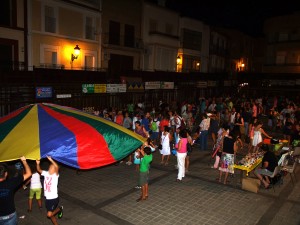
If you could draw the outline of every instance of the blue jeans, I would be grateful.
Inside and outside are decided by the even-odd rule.
[[[200,144],[199,142],[201,150],[207,150],[208,148],[207,142],[208,136],[208,130],[204,130],[203,132],[202,130],[199,138]]]
[[[0,225],[17,225],[17,214],[16,212],[12,214],[10,214],[8,219],[3,218],[5,217],[0,217]]]

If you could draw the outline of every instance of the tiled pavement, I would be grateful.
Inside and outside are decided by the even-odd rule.
[[[74,169],[62,167],[59,186],[59,193],[61,202],[64,206],[64,217],[59,221],[61,225],[81,225],[142,224],[167,224],[208,224],[213,225],[217,224],[246,225],[279,225],[283,224],[294,225],[300,225],[300,181],[293,186],[288,175],[284,179],[284,184],[275,188],[275,193],[272,189],[266,190],[261,189],[257,194],[241,190],[239,170],[230,180],[230,184],[226,185],[220,184],[215,180],[218,175],[217,171],[210,168],[209,152],[195,149],[191,157],[190,171],[182,183],[175,182],[177,172],[174,167],[177,159],[173,156],[168,166],[159,166],[160,156],[158,152],[154,153],[154,160],[150,173],[149,199],[138,204],[135,200],[139,197],[140,191],[133,188],[137,185],[138,175],[133,165],[129,166],[125,164],[114,165],[89,171],[81,171],[78,175]],[[41,212],[37,209],[35,201],[32,214],[27,213],[27,201],[28,191],[19,191],[16,195],[16,201],[18,216],[25,215],[24,219],[19,219],[19,224],[33,225],[50,224],[52,223],[46,218],[44,208]],[[299,173],[300,165],[297,169],[297,179],[300,179]]]

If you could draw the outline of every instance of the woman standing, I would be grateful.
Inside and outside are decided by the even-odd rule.
[[[240,113],[238,112],[237,112],[235,117],[234,126],[233,130],[235,135],[241,137],[239,138],[243,141],[241,142],[245,142],[245,133],[244,120]]]
[[[188,151],[188,148],[187,150],[187,154],[185,160],[185,172],[189,172],[189,170],[190,158],[191,152]],[[188,143],[192,146],[193,144],[193,140],[191,134],[189,130],[186,130],[187,134]]]
[[[265,132],[262,128],[263,124],[261,121],[258,121],[256,124],[254,129],[253,144],[252,144],[254,148],[254,152],[257,152],[259,147],[258,144],[262,143],[263,141],[262,134],[267,137],[271,139],[273,137],[271,137],[266,133]]]
[[[162,156],[160,165],[168,165],[169,160],[171,152],[170,146],[171,136],[171,135],[169,131],[170,130],[168,126],[166,126],[165,125],[164,130],[162,133],[160,143],[161,143],[162,149],[160,149],[160,152]],[[165,162],[165,157],[167,158]]]
[[[181,179],[185,177],[185,160],[187,153],[187,145],[188,141],[187,137],[187,133],[185,130],[181,130],[180,133],[180,139],[178,144],[177,155],[177,159],[178,175],[176,180],[177,182],[181,182],[183,180]]]
[[[223,183],[226,184],[227,182],[228,174],[231,173],[233,174],[234,172],[234,163],[235,153],[238,147],[233,137],[233,133],[234,132],[230,131],[228,136],[225,136],[223,140],[223,149],[220,162],[221,161],[219,169],[219,182],[222,182],[223,171],[225,174],[225,175]]]
[[[257,122],[257,118],[255,117],[253,117],[249,125],[248,132],[249,142],[248,149],[248,153],[251,153],[253,148],[253,144],[254,132],[255,125]]]

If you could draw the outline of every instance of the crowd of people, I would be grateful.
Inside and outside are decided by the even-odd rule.
[[[125,127],[150,140],[152,144],[152,152],[156,149],[161,155],[161,160],[160,164],[168,166],[171,154],[176,155],[178,173],[176,181],[179,182],[185,177],[185,173],[189,171],[189,162],[191,151],[190,145],[197,145],[200,150],[209,150],[208,141],[209,137],[213,142],[213,146],[212,153],[215,159],[215,164],[211,167],[219,170],[219,182],[227,183],[227,178],[229,173],[233,173],[233,167],[236,154],[243,148],[247,148],[249,153],[254,153],[259,151],[264,138],[273,138],[270,133],[282,133],[281,138],[285,139],[290,143],[294,140],[299,140],[299,122],[300,116],[299,103],[299,95],[294,99],[279,97],[246,98],[244,95],[238,98],[224,97],[206,98],[200,98],[195,101],[179,103],[174,101],[169,103],[161,101],[156,105],[146,108],[144,103],[130,104],[120,110],[113,108],[107,108],[93,113],[99,116]],[[130,156],[125,160],[127,165],[138,164],[141,160],[136,160],[137,152],[134,157]],[[223,180],[223,173],[225,176]]]
[[[233,173],[233,166],[236,154],[241,148],[246,147],[249,153],[259,151],[264,137],[273,138],[271,134],[275,131],[281,132],[284,139],[291,143],[295,140],[300,140],[300,122],[299,95],[294,99],[279,97],[248,98],[242,96],[238,98],[223,97],[207,98],[200,98],[194,101],[179,103],[175,101],[169,103],[161,101],[156,105],[149,108],[142,103],[130,104],[121,109],[111,107],[100,110],[95,110],[93,114],[116,123],[144,137],[146,141],[132,154],[120,162],[126,161],[127,166],[134,164],[139,174],[139,182],[137,188],[141,188],[141,195],[137,202],[147,200],[149,196],[148,185],[150,164],[153,160],[153,152],[158,151],[161,156],[160,165],[168,166],[171,154],[177,157],[177,167],[178,171],[176,181],[181,183],[189,169],[190,159],[193,150],[193,145],[197,145],[200,150],[211,150],[215,162],[212,168],[219,170],[219,182],[226,184],[230,173]],[[24,172],[11,175],[5,165],[0,165],[0,224],[16,225],[17,217],[14,202],[14,193],[20,186],[30,184],[30,191],[28,203],[28,212],[32,212],[32,200],[35,195],[39,208],[42,208],[41,191],[41,176],[43,177],[45,202],[48,217],[54,225],[58,224],[56,218],[56,214],[60,219],[63,214],[63,207],[59,205],[57,186],[59,175],[59,166],[52,158],[48,157],[50,164],[48,171],[43,171],[40,166],[40,160],[36,161],[35,168],[30,169],[25,157],[20,157],[23,164]],[[267,189],[271,182],[263,177],[271,172],[274,168],[274,161],[269,152],[263,160],[263,168],[254,172]],[[210,137],[214,145],[209,149],[208,142]]]

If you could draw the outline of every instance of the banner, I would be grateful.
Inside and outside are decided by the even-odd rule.
[[[82,92],[85,93],[106,93],[106,84],[82,84]]]
[[[143,92],[144,90],[144,83],[142,82],[127,82],[127,92]]]
[[[107,84],[106,87],[106,92],[109,93],[122,93],[126,92],[126,84]]]
[[[210,87],[216,87],[217,85],[217,81],[207,81],[207,86]]]
[[[82,84],[82,92],[85,93],[94,93],[94,84]]]
[[[174,89],[174,82],[166,82],[155,81],[151,82],[145,82],[145,88],[146,90],[161,89]]]
[[[207,82],[205,81],[199,81],[196,83],[196,87],[199,88],[207,88]]]
[[[106,84],[95,84],[94,87],[94,93],[106,93],[107,91]]]
[[[53,92],[52,87],[36,87],[36,98],[52,98]]]
[[[156,81],[152,82],[145,82],[145,88],[146,90],[157,89],[161,89],[161,82],[159,81]]]
[[[227,87],[232,86],[231,80],[224,80],[224,86]]]
[[[174,82],[161,82],[161,89],[174,89]]]

